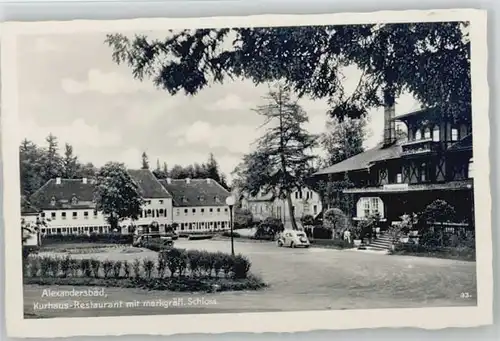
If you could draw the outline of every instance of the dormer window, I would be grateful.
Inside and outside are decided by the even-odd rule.
[[[202,194],[200,197],[199,195],[199,201],[202,202],[206,199],[205,198]]]
[[[424,132],[424,139],[430,139],[431,137],[431,132],[430,128],[426,128]]]
[[[54,197],[52,197],[50,203],[51,206],[55,206],[56,202],[56,198]]]
[[[187,203],[188,202],[187,197],[183,196],[182,198],[182,202],[185,203]]]
[[[218,204],[220,201],[220,200],[219,196],[215,196],[215,200]]]
[[[419,129],[417,129],[415,133],[415,140],[421,140],[422,138],[421,130]]]
[[[77,205],[78,203],[78,198],[75,196],[73,196],[71,200],[71,204],[73,205]]]

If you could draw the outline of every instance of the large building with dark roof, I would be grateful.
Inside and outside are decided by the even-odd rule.
[[[225,229],[229,227],[229,213],[224,201],[230,193],[215,181],[210,179],[196,180],[159,180],[148,170],[128,170],[129,175],[136,184],[144,203],[137,221],[124,220],[120,223],[121,233],[131,233],[137,227],[139,231],[151,231],[151,225],[156,226],[158,232],[164,232],[167,226],[177,226],[177,230],[190,231],[206,231],[216,229]],[[24,197],[21,208],[23,218],[32,217],[36,211],[36,216],[47,220],[49,225],[41,230],[42,234],[71,234],[104,233],[110,232],[110,227],[103,213],[96,210],[94,198],[95,184],[92,179],[65,179],[57,178],[50,180],[39,189],[27,201]],[[183,211],[188,210],[188,215]]]
[[[225,203],[226,198],[231,194],[217,182],[211,179],[165,179],[159,181],[163,186],[173,197],[172,203],[173,221],[178,224],[179,231],[206,230],[223,230],[229,228],[229,221],[230,219],[229,210]]]
[[[388,223],[400,220],[401,215],[421,212],[428,204],[437,199],[445,200],[454,207],[457,213],[457,220],[466,225],[472,225],[474,221],[473,212],[473,162],[471,117],[445,117],[438,108],[430,108],[395,117],[394,107],[385,109],[384,139],[380,144],[371,149],[319,171],[314,175],[314,179],[332,181],[343,179],[347,176],[355,186],[342,191],[347,195],[351,195],[355,204],[350,213],[355,220],[361,220],[375,214]],[[407,129],[407,139],[396,138],[395,121],[403,122]]]

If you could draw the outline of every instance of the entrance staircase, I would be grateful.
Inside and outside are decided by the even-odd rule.
[[[371,243],[367,244],[366,247],[368,249],[374,250],[387,251],[391,249],[392,244],[391,237],[386,233],[382,233],[377,236],[377,239],[373,239]]]

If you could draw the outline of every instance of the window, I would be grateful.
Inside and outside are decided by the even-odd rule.
[[[78,214],[78,212],[72,212],[72,218],[75,219],[77,218]]]
[[[205,212],[204,208],[201,208],[200,210],[202,215],[203,213],[204,215],[204,210]]]
[[[225,208],[224,211],[227,212],[228,212],[228,208]]]
[[[299,193],[299,198],[302,199],[303,198],[303,194],[301,190]]]
[[[161,204],[159,205],[163,205],[163,200],[158,200],[158,202]]]
[[[42,218],[46,217],[45,216],[45,212],[42,212],[41,215]]]
[[[400,173],[399,172],[396,176],[396,183],[402,183],[402,174]]]
[[[451,137],[452,141],[458,141],[459,137],[458,130],[457,128],[452,128],[451,131]]]
[[[468,168],[468,178],[471,178],[472,179],[474,174],[472,173],[474,173],[473,164],[473,159],[472,157],[469,161]]]
[[[188,215],[188,209],[184,209],[185,216],[186,215]]]
[[[384,216],[384,210],[383,201],[378,197],[363,197],[358,200],[357,205],[357,218],[366,218],[373,215],[377,215],[381,218],[385,217]]]
[[[90,212],[86,211],[84,213],[84,219],[88,219],[89,215],[89,213]]]
[[[317,205],[314,205],[313,208],[314,215],[317,215]]]
[[[66,219],[66,212],[62,212],[61,215],[62,219]]]
[[[217,212],[220,212],[221,211],[220,208],[217,208]]]
[[[440,130],[438,126],[435,126],[433,130],[433,141],[438,142],[440,139]]]
[[[427,165],[424,163],[422,163],[420,167],[420,181],[423,182],[427,181]]]
[[[417,129],[415,133],[415,140],[419,140],[423,138],[422,137],[420,129]]]
[[[295,199],[298,199],[299,197],[299,193],[297,192],[299,191],[295,192]]]
[[[194,214],[196,213],[196,209],[193,208],[192,211],[193,215]]]
[[[97,218],[98,214],[98,211],[96,210],[93,211],[94,218]]]
[[[51,212],[51,219],[55,219],[56,217],[56,212]]]
[[[213,208],[210,208],[209,211],[211,214],[213,212]]]
[[[431,133],[430,128],[426,128],[424,132],[424,139],[430,139],[431,137]]]

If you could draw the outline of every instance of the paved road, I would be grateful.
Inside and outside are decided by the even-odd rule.
[[[154,302],[146,307],[91,310],[38,310],[35,315],[46,317],[63,316],[97,316],[186,313],[314,310],[337,309],[403,308],[442,306],[475,305],[476,284],[475,263],[440,259],[400,256],[392,256],[371,252],[323,249],[318,248],[302,249],[277,248],[274,243],[252,243],[236,241],[235,252],[245,254],[252,262],[252,272],[261,277],[271,286],[263,291],[253,292],[230,292],[198,295],[113,288],[105,288],[107,297],[99,300],[108,302],[154,301],[164,307],[151,307]],[[175,245],[182,248],[188,248],[230,252],[229,241],[180,241]],[[25,289],[25,308],[28,313],[33,313],[35,303],[59,301],[53,298],[41,298],[42,287],[28,285]],[[112,259],[133,259],[139,257],[156,257],[156,253],[146,251],[139,253],[96,254],[97,257],[108,257]],[[462,292],[470,293],[471,298],[465,299],[459,298]],[[183,303],[175,306],[171,302],[182,302]]]

